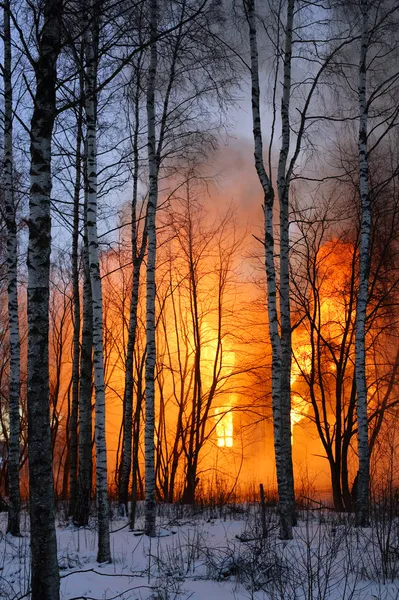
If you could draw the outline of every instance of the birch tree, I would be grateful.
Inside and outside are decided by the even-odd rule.
[[[281,514],[287,513],[291,522],[295,524],[294,493],[290,427],[291,389],[291,344],[292,329],[290,313],[290,200],[292,181],[300,177],[295,172],[299,158],[305,147],[308,152],[312,147],[310,133],[312,125],[323,119],[316,101],[320,90],[341,52],[357,38],[352,25],[336,18],[336,32],[333,27],[326,36],[325,28],[329,23],[329,19],[324,20],[319,12],[314,13],[311,5],[294,0],[286,0],[286,16],[281,24],[281,5],[275,16],[278,24],[274,42],[276,54],[272,88],[272,117],[267,168],[263,157],[262,134],[260,110],[259,62],[257,43],[257,16],[253,0],[248,0],[244,5],[248,24],[251,59],[249,67],[251,73],[253,126],[255,147],[255,164],[264,194],[266,268],[270,339],[272,347],[272,395],[276,462]],[[281,143],[277,171],[277,189],[279,201],[280,230],[279,253],[275,252],[273,220],[274,185],[272,180],[273,166],[273,148],[277,119],[276,109],[279,93],[280,63],[282,59],[281,125]],[[304,64],[313,66],[306,68],[306,75],[297,81],[292,81],[294,43],[299,74]],[[290,527],[283,523],[288,519],[283,516],[280,534],[284,537],[292,535]],[[293,90],[303,90],[295,99],[295,113],[292,107]],[[279,282],[276,276],[275,258],[279,261]],[[277,283],[279,283],[279,303],[276,297]],[[322,6],[320,10],[330,11],[329,6]],[[311,35],[304,33],[310,26]],[[282,42],[285,48],[280,48]]]
[[[278,187],[281,209],[280,213],[281,243],[282,260],[280,269],[283,278],[281,292],[281,309],[284,315],[284,343],[282,331],[280,337],[277,306],[276,268],[274,258],[275,249],[273,219],[274,198],[275,194],[272,183],[266,169],[263,154],[263,140],[260,107],[260,91],[256,17],[254,0],[248,0],[244,3],[249,30],[250,54],[250,68],[252,88],[252,109],[255,167],[264,193],[265,254],[269,332],[272,349],[272,400],[276,465],[279,499],[280,523],[280,535],[282,539],[292,539],[292,534],[294,493],[290,425],[290,398],[291,330],[289,304],[289,271],[288,267],[289,253],[288,188],[285,171],[289,148],[289,108],[291,61],[292,27],[294,0],[289,0],[287,13],[286,48],[284,63],[284,86],[282,106],[283,145],[280,157],[278,177]],[[284,357],[282,352],[284,345]]]
[[[13,169],[13,117],[12,64],[10,0],[5,0],[4,5],[4,66],[3,70],[4,90],[4,168],[3,173],[5,220],[7,229],[7,265],[8,287],[8,319],[10,352],[9,415],[10,429],[8,463],[8,475],[10,503],[8,517],[7,531],[17,537],[20,533],[20,489],[19,485],[20,429],[19,403],[20,389],[20,353],[17,274],[18,260],[16,209],[14,198]]]
[[[75,176],[73,200],[73,221],[72,244],[72,274],[73,296],[73,351],[72,374],[72,400],[70,424],[70,466],[69,489],[70,498],[69,507],[69,513],[72,517],[75,512],[77,488],[78,444],[79,387],[80,341],[81,319],[79,279],[79,260],[80,220],[79,216],[80,208],[82,160],[83,126],[83,95],[84,78],[81,70],[80,79],[81,101],[78,106],[77,113],[77,124],[75,162]]]
[[[283,62],[283,86],[281,102],[281,114],[282,130],[281,149],[279,155],[277,178],[277,185],[279,201],[280,253],[280,285],[281,345],[281,378],[280,382],[281,422],[281,450],[285,459],[288,482],[288,500],[293,523],[296,524],[291,435],[291,356],[292,352],[291,333],[290,286],[290,242],[289,233],[290,205],[289,201],[290,181],[290,171],[288,167],[288,160],[290,148],[290,130],[291,126],[290,117],[291,79],[293,36],[293,29],[295,0],[288,0],[285,27],[285,42]]]
[[[147,314],[146,318],[147,332],[146,383],[146,487],[148,494],[146,517],[146,531],[154,534],[155,502],[154,447],[154,378],[156,358],[155,323],[155,299],[156,291],[155,278],[156,256],[156,212],[158,200],[158,179],[161,162],[166,174],[168,165],[171,171],[204,155],[213,142],[208,121],[202,132],[197,121],[194,128],[190,123],[204,114],[204,106],[212,90],[221,97],[223,86],[218,87],[215,82],[226,66],[221,64],[227,54],[216,46],[212,46],[213,61],[206,51],[209,47],[209,20],[213,14],[211,7],[203,22],[196,26],[207,4],[206,0],[199,6],[194,5],[194,11],[187,0],[178,7],[178,14],[172,18],[176,21],[171,41],[158,33],[159,5],[153,0],[150,3],[150,51],[147,84],[147,137],[149,179],[147,213],[147,225],[148,247],[146,298]],[[191,44],[198,43],[198,55],[193,69],[193,52]],[[158,57],[166,58],[162,72],[158,67]],[[157,92],[162,99],[161,109],[157,115]],[[170,15],[166,10],[162,15],[169,23]],[[204,35],[207,39],[201,47],[198,40],[202,40]],[[209,79],[200,81],[198,73]],[[163,39],[166,43],[157,53]],[[186,52],[182,43],[187,42]],[[220,72],[216,75],[217,64]]]
[[[148,164],[149,168],[149,186],[147,218],[148,252],[146,275],[146,330],[147,348],[145,374],[146,410],[145,425],[145,528],[145,533],[151,537],[155,536],[156,507],[155,488],[155,451],[154,442],[155,420],[155,367],[156,361],[155,316],[156,285],[155,280],[156,258],[156,213],[158,198],[158,179],[159,163],[157,159],[156,142],[156,118],[155,89],[157,70],[157,45],[156,41],[158,17],[158,5],[157,0],[150,0],[149,14],[151,38],[150,59],[147,87]]]
[[[87,228],[87,199],[88,195],[87,178],[87,167],[84,163],[85,196],[84,207],[84,233],[83,266],[84,277],[83,288],[83,315],[80,361],[79,392],[79,431],[78,454],[78,472],[77,491],[74,515],[74,523],[78,526],[87,526],[89,521],[92,480],[92,393],[93,355],[93,310],[90,275],[89,254]]]
[[[140,53],[135,70],[135,76],[133,106],[134,114],[133,153],[133,182],[131,212],[131,250],[133,266],[133,275],[130,305],[128,338],[126,360],[125,383],[123,403],[124,410],[123,417],[123,443],[122,460],[119,483],[119,503],[127,509],[128,503],[128,492],[130,476],[132,468],[133,411],[134,367],[134,355],[136,340],[141,268],[144,259],[147,242],[147,229],[144,225],[141,243],[139,239],[139,219],[138,196],[139,170],[139,142],[140,120],[140,106],[142,79],[141,74],[142,66],[142,57]]]
[[[28,394],[27,398],[28,412],[29,473],[31,544],[31,594],[33,600],[57,600],[59,596],[59,579],[55,527],[51,445],[49,415],[49,374],[48,351],[49,316],[49,279],[51,236],[50,202],[52,185],[51,172],[51,148],[52,134],[56,111],[57,61],[61,44],[61,20],[63,4],[60,0],[46,0],[43,5],[43,23],[37,39],[37,58],[33,64],[36,82],[30,133],[30,150],[31,162],[30,171],[28,277]]]
[[[96,492],[98,523],[98,548],[97,561],[102,562],[111,562],[109,527],[109,517],[107,479],[107,465],[105,420],[105,397],[103,341],[102,289],[100,272],[97,229],[97,145],[96,141],[97,129],[97,84],[99,19],[98,6],[91,3],[90,24],[85,33],[86,69],[85,78],[86,85],[85,98],[87,154],[87,230],[93,317],[93,336],[94,358],[93,362],[95,391],[95,430],[96,452]]]
[[[360,4],[361,14],[361,37],[358,86],[359,128],[358,144],[359,156],[359,186],[361,205],[360,253],[359,260],[359,286],[356,310],[356,346],[355,371],[357,394],[358,444],[359,463],[356,506],[356,525],[361,526],[367,526],[369,519],[369,474],[370,464],[368,434],[366,365],[366,349],[365,342],[367,305],[368,301],[369,259],[371,228],[371,203],[369,191],[369,170],[367,149],[368,127],[367,78],[367,53],[369,41],[369,0],[361,0]]]
[[[386,191],[397,174],[397,161],[393,160],[391,164],[377,170],[370,182],[369,173],[370,160],[378,161],[378,153],[389,148],[391,133],[398,123],[399,109],[397,102],[399,72],[397,68],[398,53],[397,20],[399,9],[395,3],[364,0],[358,6],[345,3],[340,7],[349,22],[353,21],[354,34],[352,43],[360,44],[360,51],[336,58],[341,61],[338,78],[339,85],[346,84],[348,97],[332,107],[332,114],[325,117],[333,122],[341,122],[340,127],[351,130],[349,121],[358,122],[358,132],[353,131],[353,136],[357,141],[357,157],[352,156],[346,164],[344,159],[339,161],[339,169],[346,168],[344,179],[348,185],[356,184],[356,199],[360,198],[359,286],[356,299],[355,352],[355,366],[353,394],[357,411],[357,427],[359,468],[356,483],[356,524],[362,526],[368,523],[369,470],[370,450],[368,431],[374,410],[368,411],[368,401],[371,397],[368,392],[367,373],[366,339],[373,321],[374,307],[368,308],[370,297],[369,283],[372,241],[372,206]],[[337,417],[335,441],[337,446],[336,460],[338,464],[338,472],[345,467],[346,455],[340,454],[341,420]],[[350,82],[357,77],[357,89],[355,93]],[[346,420],[346,426],[353,418],[353,410]],[[353,182],[353,172],[358,172],[358,179]],[[351,59],[354,55],[359,58],[356,62]],[[340,136],[346,135],[341,131]]]

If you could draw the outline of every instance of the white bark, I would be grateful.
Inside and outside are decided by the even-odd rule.
[[[276,270],[274,260],[274,242],[273,219],[274,191],[264,164],[261,120],[260,111],[260,93],[258,55],[255,8],[254,0],[246,0],[245,5],[249,29],[249,35],[251,59],[252,107],[254,145],[255,149],[254,154],[256,170],[264,193],[265,245],[265,254],[267,285],[267,296],[269,327],[269,332],[272,349],[272,399],[274,434],[274,441],[279,500],[280,524],[280,536],[284,539],[292,539],[292,532],[291,497],[289,493],[289,472],[287,466],[287,459],[284,453],[285,448],[284,439],[286,433],[287,423],[282,421],[281,402],[281,371],[282,367],[281,344],[278,321],[277,302]]]
[[[50,199],[52,186],[51,173],[51,141],[56,109],[57,61],[61,43],[61,20],[63,4],[60,0],[47,0],[43,5],[43,25],[38,37],[38,58],[35,64],[36,88],[30,134],[31,142],[30,148],[31,160],[30,175],[28,273],[28,392],[27,396],[28,416],[29,482],[30,499],[31,589],[32,600],[59,600],[59,576],[57,560],[57,547],[55,530],[52,461],[49,410],[49,372],[48,349],[49,317],[49,282],[51,235]]]
[[[154,442],[155,420],[155,387],[154,383],[156,358],[155,321],[155,310],[156,288],[155,276],[156,262],[156,213],[158,197],[158,178],[159,162],[157,157],[156,140],[156,121],[155,88],[157,69],[157,47],[155,38],[157,31],[157,0],[150,0],[150,22],[152,42],[151,46],[147,88],[148,153],[149,175],[149,190],[147,214],[148,248],[146,291],[146,329],[147,349],[145,374],[146,390],[145,448],[145,482],[146,486],[145,509],[145,531],[148,536],[155,536],[156,507],[155,486],[155,451]]]
[[[85,104],[86,112],[87,144],[87,183],[88,187],[87,226],[88,244],[93,315],[94,376],[95,392],[95,431],[96,453],[96,490],[98,525],[98,550],[97,561],[102,562],[111,562],[109,523],[109,514],[107,490],[107,464],[105,420],[105,398],[103,336],[102,291],[99,261],[97,230],[97,148],[96,139],[97,117],[97,100],[96,96],[97,74],[98,19],[92,14],[92,23],[86,34],[86,55],[87,63]]]
[[[82,340],[80,356],[79,417],[79,440],[78,463],[78,485],[74,516],[74,522],[79,526],[87,526],[89,521],[93,466],[92,461],[92,386],[93,358],[93,311],[88,253],[87,230],[87,188],[85,194],[85,228],[83,258],[84,270]]]
[[[133,408],[133,398],[134,378],[133,374],[134,362],[134,354],[136,339],[141,267],[143,262],[146,248],[147,232],[146,225],[144,229],[140,249],[138,249],[138,232],[137,209],[139,166],[139,139],[140,117],[140,102],[141,80],[140,75],[141,61],[140,59],[135,72],[137,80],[134,100],[135,114],[135,125],[133,144],[134,165],[131,216],[132,221],[131,232],[131,245],[133,268],[133,280],[130,306],[129,329],[126,362],[125,384],[123,404],[124,408],[123,423],[123,448],[119,487],[119,503],[127,509],[128,503],[128,493],[130,476],[132,469]],[[139,449],[134,448],[134,453]]]
[[[83,99],[81,96],[81,103],[79,107],[77,118],[77,130],[75,164],[74,207],[74,211],[72,241],[72,271],[73,293],[73,317],[74,315],[73,344],[72,383],[72,404],[69,430],[70,451],[69,494],[70,492],[69,513],[72,517],[75,513],[77,489],[78,438],[79,386],[80,337],[81,322],[80,311],[79,270],[79,208],[81,188],[81,161],[82,157],[81,149],[83,137]],[[81,77],[81,88],[83,88],[83,77]]]
[[[7,265],[8,287],[8,312],[10,355],[9,414],[10,432],[9,436],[8,475],[10,503],[8,517],[7,531],[13,535],[18,536],[20,532],[19,518],[20,520],[19,449],[20,426],[19,407],[20,383],[20,353],[17,279],[18,259],[16,212],[13,190],[13,160],[12,71],[12,62],[10,16],[10,1],[6,0],[4,4],[4,66],[3,70],[4,90],[4,157],[3,180],[5,216],[7,231]]]
[[[369,518],[369,454],[367,408],[366,359],[365,339],[370,255],[371,209],[368,174],[367,135],[368,124],[367,103],[367,53],[369,40],[368,21],[368,0],[361,0],[362,35],[361,42],[359,68],[358,100],[359,106],[359,134],[358,139],[359,161],[359,181],[361,205],[361,223],[359,269],[359,288],[356,313],[356,350],[355,369],[357,397],[358,441],[359,467],[356,506],[356,525],[361,526],[367,526]]]
[[[283,90],[281,106],[282,138],[278,167],[277,184],[280,209],[280,308],[281,330],[281,379],[280,383],[281,429],[281,450],[286,463],[285,468],[288,480],[288,497],[293,523],[296,523],[291,434],[291,359],[292,353],[291,334],[290,299],[290,278],[289,274],[290,258],[289,219],[289,196],[290,182],[287,178],[287,163],[290,146],[290,116],[292,41],[295,0],[288,0],[285,28],[285,46],[283,70]]]

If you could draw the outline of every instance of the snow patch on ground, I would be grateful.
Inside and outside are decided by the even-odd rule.
[[[171,506],[160,506],[158,536],[151,540],[139,532],[144,523],[139,516],[136,532],[128,531],[127,519],[113,518],[111,539],[112,563],[99,565],[96,561],[97,539],[94,519],[91,527],[78,529],[59,521],[57,532],[62,600],[82,599],[109,600],[229,600],[399,600],[399,538],[397,525],[393,520],[376,522],[371,529],[357,530],[347,516],[309,511],[301,513],[293,541],[284,542],[278,539],[277,517],[272,509],[267,514],[267,538],[263,539],[258,506],[249,505],[235,509],[225,507],[197,511]],[[22,522],[23,537],[14,538],[6,534],[6,515],[1,514],[0,522],[0,598],[7,600],[29,598],[30,561],[29,554],[29,523],[25,513]]]

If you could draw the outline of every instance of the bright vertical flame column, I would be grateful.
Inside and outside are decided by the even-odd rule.
[[[216,424],[217,446],[220,447],[233,447],[233,415],[230,407],[219,407],[215,409],[214,417],[217,420]]]

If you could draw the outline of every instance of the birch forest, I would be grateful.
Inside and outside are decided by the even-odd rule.
[[[397,0],[0,0],[0,501],[0,598],[6,600],[399,600],[399,5]]]

